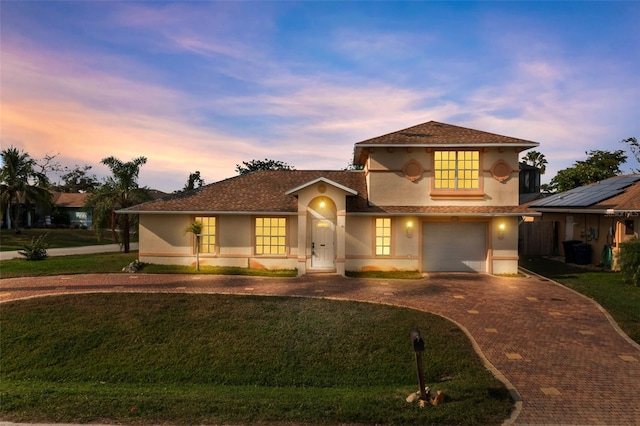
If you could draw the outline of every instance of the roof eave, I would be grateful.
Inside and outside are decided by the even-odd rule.
[[[569,213],[592,214],[614,215],[618,213],[625,215],[629,214],[636,216],[640,216],[640,209],[628,209],[606,208],[577,207],[556,207],[550,208],[536,207],[530,206],[529,208],[539,212],[542,214],[547,213]]]
[[[457,149],[466,148],[504,148],[506,147],[521,148],[520,151],[537,147],[541,144],[537,142],[509,143],[460,143],[456,144],[448,143],[409,144],[390,144],[386,143],[382,144],[368,143],[363,142],[355,145],[353,157],[353,164],[364,164],[365,149],[372,148],[453,148]]]
[[[203,211],[194,210],[186,211],[161,211],[139,210],[117,210],[116,214],[146,214],[169,215],[266,215],[270,216],[285,215],[298,215],[297,211],[223,211],[219,210]]]
[[[385,215],[383,216],[401,217],[411,216],[414,217],[486,217],[505,217],[542,216],[542,213],[533,211],[529,212],[519,212],[497,213],[470,213],[466,212],[462,213],[439,213],[435,212],[431,213],[420,213],[398,212],[391,213],[387,212],[347,212],[348,215],[361,216],[378,216]]]
[[[356,148],[403,148],[407,147],[414,148],[450,147],[526,147],[530,148],[537,147],[541,144],[537,142],[521,142],[516,143],[420,143],[404,144],[382,143],[377,144],[375,143],[364,143],[356,144]]]

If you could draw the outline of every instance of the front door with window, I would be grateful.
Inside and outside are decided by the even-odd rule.
[[[312,268],[323,269],[332,269],[335,267],[334,262],[335,255],[334,248],[334,224],[331,220],[325,219],[313,219],[312,228],[312,250],[311,264]]]

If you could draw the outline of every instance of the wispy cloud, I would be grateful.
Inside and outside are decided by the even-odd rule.
[[[69,153],[95,165],[103,158],[112,155],[125,159],[144,155],[149,157],[149,167],[165,170],[175,180],[160,184],[165,189],[176,186],[175,175],[187,176],[191,169],[210,170],[220,171],[209,179],[216,180],[232,173],[232,165],[244,158],[256,141],[227,134],[197,123],[199,117],[191,118],[188,113],[192,101],[185,94],[159,86],[108,74],[78,65],[76,58],[51,58],[44,52],[33,50],[13,51],[4,45],[2,83],[3,88],[2,111],[2,140],[21,146],[36,158],[52,152]]]
[[[339,14],[323,16],[314,33],[307,33],[295,15],[286,17],[298,27],[284,36],[281,8],[288,12],[289,4],[227,2],[175,3],[124,3],[101,5],[105,19],[84,27],[92,42],[58,46],[4,31],[2,47],[2,142],[16,144],[38,157],[51,152],[96,166],[102,158],[111,155],[124,159],[145,155],[149,160],[140,174],[151,186],[166,190],[180,189],[191,171],[200,170],[208,183],[234,175],[235,164],[254,158],[275,158],[300,168],[334,169],[347,166],[354,143],[432,119],[536,141],[549,161],[548,176],[584,157],[585,149],[606,149],[638,128],[637,117],[640,94],[635,74],[622,65],[587,55],[573,56],[554,34],[539,35],[533,18],[485,15],[479,52],[455,50],[473,37],[456,40],[457,33],[445,32],[445,26],[423,28],[416,19],[411,28],[389,28],[340,20]],[[531,29],[519,33],[516,25]]]

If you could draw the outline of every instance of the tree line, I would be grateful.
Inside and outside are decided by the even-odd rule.
[[[547,193],[558,193],[593,183],[622,174],[621,166],[627,161],[628,157],[624,150],[591,150],[586,152],[587,160],[577,160],[571,167],[560,170],[551,180],[549,184],[541,185],[541,191]],[[522,159],[525,163],[538,168],[541,174],[545,173],[548,162],[543,154],[537,151],[529,151]],[[632,156],[640,163],[640,144],[634,136],[620,141],[627,145]],[[631,173],[640,173],[640,169],[631,169]]]
[[[149,188],[138,186],[139,168],[147,162],[146,157],[138,157],[126,163],[112,156],[105,158],[100,162],[110,168],[111,174],[100,184],[94,175],[88,175],[91,166],[77,167],[62,176],[64,185],[52,184],[48,173],[61,170],[58,164],[53,161],[56,156],[46,156],[40,163],[26,153],[12,146],[1,152],[2,164],[0,171],[0,209],[8,214],[13,230],[17,233],[21,233],[21,212],[24,205],[29,213],[34,205],[45,211],[52,211],[52,191],[63,190],[62,192],[84,192],[89,193],[84,207],[92,210],[92,222],[97,235],[100,239],[105,228],[110,227],[116,241],[120,241],[126,254],[130,251],[130,231],[136,218],[126,214],[116,216],[116,209],[130,207],[151,199]],[[115,230],[120,230],[121,238]]]

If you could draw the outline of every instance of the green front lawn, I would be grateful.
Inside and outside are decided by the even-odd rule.
[[[125,267],[138,258],[138,252],[137,251],[126,254],[119,252],[82,255],[52,256],[44,260],[34,261],[28,261],[23,258],[19,258],[0,261],[0,278],[7,278],[56,275],[103,273],[119,273]]]
[[[540,275],[545,276],[593,299],[607,310],[626,334],[635,341],[640,343],[640,288],[623,282],[620,272],[602,271],[595,271],[571,265],[545,258],[521,258],[520,262],[521,266]]]
[[[51,248],[55,248],[78,247],[92,245],[112,244],[115,243],[112,237],[111,231],[104,231],[102,240],[98,241],[94,230],[69,228],[65,229],[52,229],[32,228],[28,229],[21,229],[20,233],[16,234],[14,230],[0,229],[0,251],[13,251],[22,249],[24,245],[30,244],[32,239],[44,234],[48,234],[47,239]]]
[[[2,351],[0,419],[17,422],[89,422],[139,424],[250,424],[270,422],[302,424],[499,424],[508,417],[514,403],[505,387],[485,369],[464,333],[442,317],[414,310],[363,303],[297,298],[186,294],[90,294],[39,298],[2,304],[0,344]],[[423,357],[427,385],[445,392],[445,403],[425,410],[404,399],[417,389],[415,359],[408,332],[416,326],[422,331],[427,350]]]

